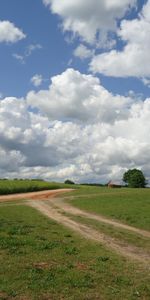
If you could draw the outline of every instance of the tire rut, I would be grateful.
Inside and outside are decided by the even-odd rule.
[[[82,224],[71,219],[67,216],[63,215],[59,210],[58,212],[58,208],[54,207],[50,200],[46,203],[45,201],[37,201],[31,200],[33,201],[28,201],[28,205],[36,209],[48,217],[67,227],[83,236],[83,237],[100,243],[104,245],[106,248],[111,249],[117,253],[118,254],[130,259],[138,261],[138,262],[143,264],[147,267],[148,266],[150,262],[150,258],[148,254],[143,252],[143,250],[138,248],[139,247],[132,246],[128,244],[121,244],[113,238],[104,234],[104,233],[98,231],[88,226],[89,225]],[[57,199],[53,200],[54,201]]]
[[[113,225],[111,226],[127,230],[138,234],[144,237],[150,238],[150,232],[125,224],[119,222],[111,219],[109,219],[103,216],[90,213],[87,212],[72,206],[64,201],[63,198],[55,198],[55,200],[53,199],[49,199],[49,202],[51,202],[51,204],[58,207],[68,213],[78,216],[86,217],[100,222],[104,223],[108,225]]]
[[[60,194],[74,190],[72,189],[60,189],[58,190],[52,190],[30,193],[18,194],[16,195],[0,196],[0,200],[3,204],[7,204],[6,200],[7,201],[11,200],[13,204],[13,200],[27,200],[16,204],[18,205],[22,204],[24,205],[28,205],[36,209],[48,217],[52,219],[78,233],[87,239],[95,241],[100,243],[119,254],[127,258],[138,261],[140,263],[144,264],[145,267],[148,268],[150,261],[150,256],[140,248],[133,246],[115,239],[101,232],[91,228],[90,226],[83,224],[73,220],[69,217],[63,214],[64,212],[69,213],[73,215],[81,216],[93,219],[103,223],[111,225],[117,228],[125,229],[131,232],[137,233],[144,237],[150,237],[150,232],[140,229],[124,224],[118,222],[114,220],[106,218],[106,217],[86,212],[74,207],[69,204],[65,202],[63,198],[57,198],[59,194]]]

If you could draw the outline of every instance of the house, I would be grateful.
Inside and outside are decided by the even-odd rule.
[[[122,186],[122,185],[115,183],[111,181],[108,183],[108,187],[111,188],[121,188]]]

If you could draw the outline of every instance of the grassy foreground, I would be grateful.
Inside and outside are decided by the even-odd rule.
[[[150,188],[140,189],[120,188],[122,189],[113,189],[105,187],[81,187],[80,189],[72,193],[72,199],[68,201],[73,205],[87,211],[113,218],[133,226],[148,230],[150,230]]]
[[[54,183],[46,182],[38,180],[0,180],[0,195],[12,194],[17,193],[21,193],[37,191],[48,190],[71,187],[69,185],[58,183]]]
[[[90,242],[79,237],[63,227],[52,221],[46,218],[32,208],[24,206],[0,206],[0,213],[1,217],[0,230],[1,260],[0,262],[2,274],[0,280],[0,299],[15,299],[19,300],[36,299],[44,300],[48,299],[55,300],[65,299],[74,300],[90,300],[88,299],[118,300],[122,299],[127,300],[141,299],[145,300],[150,298],[150,291],[147,271],[121,257],[105,249],[102,245]]]

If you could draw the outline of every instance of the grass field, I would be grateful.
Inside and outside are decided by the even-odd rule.
[[[150,299],[149,276],[149,270],[137,262],[122,256],[118,255],[111,249],[107,249],[100,243],[89,241],[70,230],[49,219],[38,212],[34,209],[25,205],[26,201],[22,202],[18,201],[0,203],[0,264],[1,268],[0,283],[0,299],[5,300],[60,300],[64,299],[69,300],[135,300],[137,299],[146,300]],[[126,188],[118,189],[112,189],[100,187],[75,186],[76,190],[63,195],[64,200],[81,209],[103,215],[109,218],[113,218],[136,227],[148,230],[150,217],[150,189],[130,189]],[[91,227],[115,239],[121,244],[125,243],[131,245],[139,247],[143,253],[149,251],[149,239],[132,232],[110,226],[85,217],[75,216],[68,213],[68,217],[82,224],[86,224]],[[24,192],[46,189],[53,189],[65,187],[71,187],[63,184],[53,184],[37,181],[25,181],[15,180],[13,181],[3,181],[6,185],[7,192],[14,188],[15,192],[20,192],[22,188]]]
[[[92,212],[106,216],[110,218],[113,218],[133,226],[148,230],[150,230],[150,188],[144,189],[130,189],[128,188],[114,189],[99,187],[82,187],[76,191],[71,194],[72,198],[68,201],[73,205],[89,212]]]
[[[36,191],[47,190],[63,188],[65,187],[66,188],[71,186],[69,185],[58,183],[51,183],[38,180],[0,180],[0,195],[10,194],[19,193],[31,192]]]
[[[44,300],[49,299],[90,300],[102,299],[109,300],[128,300],[141,299],[145,300],[150,298],[150,291],[147,271],[138,266],[138,264],[134,264],[106,249],[102,245],[90,242],[80,237],[68,230],[43,216],[30,207],[22,206],[0,206],[1,222],[0,227],[1,231],[0,235],[1,249],[1,259],[0,263],[2,272],[0,280],[0,299],[15,299],[19,300],[36,299]]]

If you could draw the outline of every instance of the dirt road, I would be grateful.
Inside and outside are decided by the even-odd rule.
[[[58,189],[56,190],[47,190],[35,192],[25,193],[12,194],[6,195],[1,195],[0,198],[0,202],[11,201],[17,200],[30,199],[38,199],[36,200],[42,199],[46,199],[51,197],[55,197],[56,195],[72,191],[74,189]]]
[[[139,229],[135,227],[130,226],[111,219],[109,219],[103,216],[94,214],[95,213],[89,213],[74,207],[69,204],[65,202],[63,198],[58,198],[58,197],[54,199],[50,199],[48,200],[52,202],[50,203],[60,208],[66,212],[71,214],[88,218],[104,223],[112,226],[115,227],[127,230],[141,235],[144,237],[149,237],[150,239],[150,232],[149,232],[145,230]]]
[[[122,242],[118,243],[118,241],[113,238],[110,237],[99,231],[93,229],[88,226],[75,221],[61,213],[59,207],[58,208],[54,207],[51,203],[53,201],[43,201],[39,200],[41,201],[29,201],[28,204],[41,212],[45,215],[54,220],[60,223],[65,226],[66,226],[85,237],[94,241],[102,243],[105,246],[110,249],[111,248],[112,249],[119,254],[144,263],[150,263],[150,258],[148,254],[143,252],[143,249],[139,249],[138,247],[131,246],[124,243],[124,245]]]
[[[95,230],[88,225],[82,224],[79,222],[71,219],[71,215],[80,216],[96,220],[96,221],[110,225],[117,228],[121,228],[140,235],[147,238],[150,237],[150,232],[146,231],[124,224],[118,222],[98,215],[89,213],[76,208],[66,203],[61,196],[61,198],[55,197],[63,193],[72,191],[68,189],[62,189],[60,190],[46,191],[23,194],[4,196],[0,196],[0,201],[6,203],[6,201],[26,199],[26,204],[36,209],[48,217],[54,220],[76,232],[88,239],[101,243],[109,249],[111,249],[125,257],[138,261],[142,263],[147,267],[150,262],[150,258],[149,254],[142,249],[128,244],[125,242],[111,237],[105,234],[99,230]],[[64,212],[68,214],[66,216]]]

